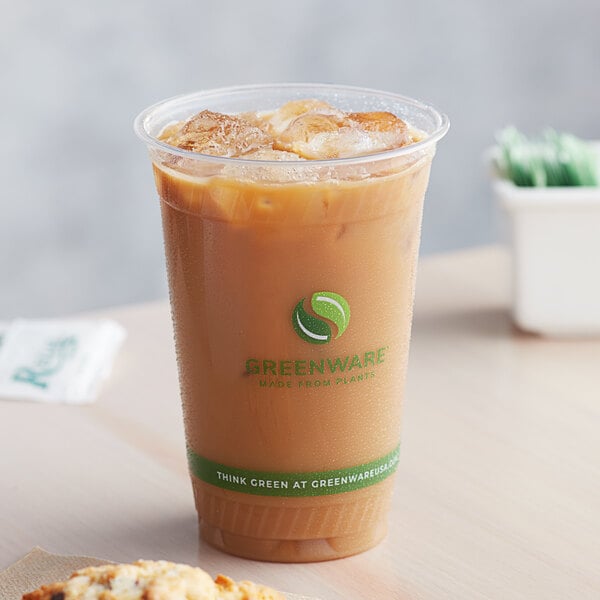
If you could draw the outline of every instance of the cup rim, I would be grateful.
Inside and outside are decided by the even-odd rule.
[[[176,95],[153,104],[138,114],[134,121],[134,130],[137,136],[149,146],[189,160],[217,163],[236,164],[240,166],[282,166],[282,161],[270,160],[260,160],[238,157],[225,157],[206,154],[177,148],[157,139],[149,133],[146,126],[148,121],[158,110],[167,108],[195,98],[199,100],[213,97],[253,91],[276,89],[312,88],[320,90],[361,93],[377,96],[410,105],[432,115],[436,121],[437,128],[423,140],[398,148],[366,155],[340,158],[308,160],[285,160],[284,165],[296,168],[300,166],[320,167],[358,164],[366,162],[370,163],[409,155],[434,145],[446,134],[449,128],[449,121],[447,116],[430,104],[402,95],[365,87],[344,85],[334,85],[319,83],[272,83],[229,86]]]

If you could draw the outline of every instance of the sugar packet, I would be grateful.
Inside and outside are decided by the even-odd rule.
[[[116,322],[108,320],[30,320],[20,319],[8,323],[0,321],[0,398],[27,399],[50,403],[62,403],[81,404],[94,402],[101,383],[110,373],[115,356],[126,335],[124,328]]]

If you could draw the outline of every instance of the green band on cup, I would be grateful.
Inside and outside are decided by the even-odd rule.
[[[400,448],[399,444],[394,450],[382,457],[364,464],[342,469],[317,472],[298,472],[294,473],[259,471],[231,467],[210,460],[195,453],[192,449],[188,447],[188,460],[191,473],[205,482],[224,489],[255,495],[295,497],[328,495],[349,492],[376,484],[387,478],[397,469]]]

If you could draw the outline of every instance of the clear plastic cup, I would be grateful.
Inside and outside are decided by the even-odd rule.
[[[197,93],[166,100],[143,111],[135,121],[135,130],[149,148],[160,200],[190,470],[202,539],[228,553],[255,559],[288,562],[327,560],[362,552],[378,543],[385,535],[400,441],[401,409],[410,333],[423,200],[436,143],[448,130],[448,119],[430,106],[395,94],[343,86],[290,84],[228,88]],[[227,113],[275,109],[291,99],[318,98],[346,111],[390,111],[421,132],[421,141],[398,149],[354,158],[302,161],[261,161],[210,156],[174,148],[156,139],[165,126],[205,109]]]

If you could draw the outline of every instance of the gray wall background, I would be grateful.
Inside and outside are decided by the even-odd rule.
[[[146,151],[132,133],[132,119],[142,108],[165,97],[209,87],[256,82],[309,81],[342,83],[386,89],[431,102],[450,115],[452,130],[439,147],[426,203],[422,250],[429,253],[487,243],[496,237],[490,193],[481,156],[497,129],[511,122],[533,133],[548,125],[591,138],[600,138],[600,4],[595,0],[423,0],[419,2],[318,0],[158,1],[1,0],[0,63],[2,86],[0,120],[2,181],[0,235],[0,319],[21,316],[53,316],[96,307],[166,297],[159,210]]]

